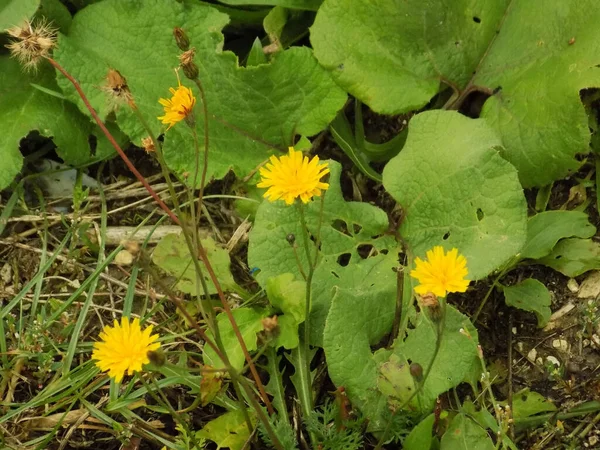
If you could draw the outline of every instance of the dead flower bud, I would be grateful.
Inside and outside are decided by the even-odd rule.
[[[261,341],[265,342],[270,342],[278,337],[280,331],[278,321],[278,316],[274,315],[273,317],[267,317],[262,319],[262,323],[263,329],[259,334]]]
[[[10,51],[12,56],[18,59],[25,69],[36,71],[38,62],[42,59],[50,56],[50,52],[56,45],[57,29],[53,28],[48,22],[41,20],[35,23],[27,21],[21,26],[12,27],[6,31],[12,39],[10,43],[6,46]]]
[[[192,48],[182,53],[179,57],[180,65],[184,74],[188,79],[193,80],[197,79],[199,74],[199,70],[197,66],[194,62],[195,52],[195,48]]]
[[[127,104],[132,107],[136,107],[133,101],[133,97],[125,79],[118,70],[110,68],[105,78],[105,83],[102,87],[102,90],[106,93],[110,109],[115,111],[121,104]]]
[[[173,32],[178,48],[183,51],[187,51],[189,48],[190,43],[189,39],[183,29],[178,27],[175,27],[173,31]]]
[[[151,153],[156,151],[153,141],[151,137],[146,137],[141,139],[142,146],[147,153]]]
[[[419,296],[419,301],[420,305],[428,310],[431,319],[436,322],[440,320],[442,315],[442,310],[438,299],[436,295],[431,292],[427,293]]]

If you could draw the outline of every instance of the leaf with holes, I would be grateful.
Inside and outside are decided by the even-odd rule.
[[[576,277],[590,270],[600,269],[600,244],[590,239],[583,239],[572,238],[561,240],[554,248],[552,252],[545,257],[538,260],[538,262],[552,268],[569,277]]]
[[[448,304],[439,349],[436,356],[437,330],[436,324],[422,314],[416,316],[413,329],[409,330],[405,341],[396,341],[393,350],[382,349],[372,353],[370,346],[378,342],[374,338],[379,337],[379,323],[392,320],[394,316],[394,296],[382,298],[368,290],[335,288],[332,303],[327,318],[323,339],[323,344],[330,376],[335,385],[344,387],[351,401],[369,420],[370,431],[377,431],[385,428],[388,419],[386,415],[390,402],[398,407],[398,398],[407,400],[406,393],[411,387],[403,373],[394,374],[394,367],[402,373],[403,362],[409,361],[420,364],[425,371],[435,355],[433,365],[417,401],[411,404],[412,408],[422,413],[430,413],[437,396],[463,382],[477,359],[478,334],[476,330],[467,317]]]
[[[410,122],[408,136],[404,149],[386,165],[383,174],[384,186],[403,208],[405,216],[400,228],[400,232],[415,256],[424,256],[426,251],[437,245],[449,248],[456,247],[468,260],[469,279],[481,279],[506,262],[519,252],[526,239],[526,204],[515,168],[497,154],[501,144],[495,132],[481,119],[469,119],[455,112],[445,111],[430,111],[415,116]]]
[[[551,297],[550,293],[544,284],[537,280],[529,278],[515,285],[502,287],[506,304],[510,306],[535,313],[538,321],[538,327],[544,327],[550,318],[551,314]]]
[[[341,167],[337,162],[329,161],[330,173],[329,187],[323,199],[323,219],[319,220],[321,200],[317,199],[305,206],[307,225],[311,235],[308,245],[313,259],[315,250],[314,241],[318,235],[321,243],[319,262],[313,278],[313,294],[311,308],[311,341],[316,345],[320,345],[325,319],[331,300],[333,287],[338,286],[370,289],[383,296],[394,295],[397,275],[391,269],[397,265],[397,257],[392,252],[398,247],[393,237],[386,234],[389,227],[387,213],[369,204],[360,202],[345,202],[339,183]],[[308,270],[307,256],[304,247],[298,204],[289,206],[280,201],[275,203],[264,201],[258,209],[254,227],[250,233],[248,255],[249,265],[261,269],[256,278],[261,285],[265,286],[268,279],[289,272],[299,281],[303,276],[298,267],[298,263],[302,265],[305,275]],[[290,245],[287,240],[289,234],[295,235],[295,246]],[[382,333],[391,323],[380,323]]]
[[[192,1],[176,2],[169,0],[132,0],[125,3],[119,0],[108,0],[86,7],[75,16],[68,35],[61,35],[55,56],[80,82],[94,107],[105,117],[111,110],[103,87],[108,68],[117,69],[125,77],[139,111],[156,135],[166,130],[156,117],[163,115],[163,109],[158,100],[169,96],[169,87],[178,85],[174,70],[178,63],[178,50],[173,35],[173,27],[180,27],[185,30],[196,52],[195,59],[206,94],[209,119],[209,161],[208,176],[222,177],[231,169],[242,175],[247,174],[275,151],[284,150],[296,134],[313,135],[325,128],[345,102],[347,96],[331,79],[330,75],[321,68],[308,47],[296,47],[277,54],[270,63],[252,67],[239,67],[237,57],[231,52],[222,50],[224,40],[221,30],[228,22],[228,16],[207,5]],[[196,159],[194,132],[182,121],[165,133],[164,154],[168,167],[180,174],[188,174],[187,180],[191,183],[198,167],[203,158]],[[117,122],[136,144],[148,133],[130,108],[124,106],[116,111]],[[185,78],[181,82],[190,87],[198,98],[195,110],[195,120],[200,152],[204,149],[204,121],[202,104],[197,86]],[[81,101],[67,82],[59,77],[59,82],[69,97],[82,107]]]
[[[52,137],[57,147],[57,153],[66,163],[74,165],[88,163],[95,159],[99,160],[113,155],[114,151],[108,148],[105,137],[99,138],[94,156],[89,143],[90,134],[98,132],[87,117],[80,113],[75,106],[60,97],[52,68],[43,62],[36,74],[24,73],[17,61],[5,56],[0,56],[0,96],[3,106],[0,110],[0,153],[3,157],[0,161],[0,190],[8,186],[21,169],[23,162],[23,158],[19,150],[19,142],[35,129],[43,136]]]
[[[525,246],[521,252],[521,258],[539,259],[549,254],[560,239],[571,237],[588,238],[592,236],[596,233],[596,228],[590,223],[588,214],[577,211],[544,211],[528,219],[527,232],[527,241]]]
[[[581,166],[575,155],[589,153],[590,133],[585,112],[579,97],[580,90],[600,86],[600,3],[595,0],[569,0],[550,2],[543,0],[458,0],[450,2],[423,2],[419,0],[324,0],[311,31],[311,39],[317,58],[333,75],[339,84],[379,113],[396,114],[423,108],[439,91],[450,88],[454,92],[449,104],[457,106],[472,92],[479,91],[489,96],[481,113],[499,133],[503,144],[502,155],[517,167],[521,181],[526,187],[547,185]]]
[[[429,375],[425,381],[419,397],[424,412],[433,407],[438,396],[466,380],[475,365],[479,364],[477,351],[478,339],[478,332],[468,318],[450,305],[446,305],[439,350],[435,354],[438,332],[437,324],[423,314],[419,314],[416,320],[414,329],[408,331],[406,339],[395,344],[394,353],[414,363],[419,363],[425,372],[433,360]]]

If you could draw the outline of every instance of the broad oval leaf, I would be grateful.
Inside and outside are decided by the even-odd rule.
[[[519,252],[526,239],[526,202],[514,167],[498,155],[500,141],[495,132],[481,119],[475,120],[467,118],[455,112],[443,111],[430,111],[415,116],[410,123],[407,141],[403,150],[386,165],[383,174],[384,186],[403,208],[404,217],[399,230],[415,256],[423,256],[427,250],[437,245],[449,248],[455,247],[468,259],[469,279],[479,279],[486,276]]]

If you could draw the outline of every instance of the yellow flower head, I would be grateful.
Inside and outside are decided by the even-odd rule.
[[[411,277],[415,278],[421,283],[415,288],[415,292],[422,295],[430,292],[434,294],[438,297],[445,297],[447,293],[456,292],[465,292],[469,284],[469,280],[465,279],[468,274],[466,258],[462,255],[458,255],[458,251],[455,247],[446,254],[442,246],[437,246],[430,250],[426,254],[427,260],[423,261],[418,256],[415,260],[416,268],[410,272]]]
[[[196,102],[196,100],[191,89],[184,86],[178,81],[178,89],[170,88],[169,89],[172,95],[171,99],[159,98],[159,104],[163,105],[165,114],[157,118],[164,124],[169,124],[167,130],[177,123],[191,115]]]
[[[290,146],[289,154],[279,157],[271,156],[270,161],[266,166],[260,169],[261,179],[257,186],[261,188],[269,188],[263,196],[272,202],[282,198],[289,205],[293,203],[296,198],[300,198],[303,203],[307,203],[315,196],[320,196],[322,190],[327,190],[329,185],[320,181],[323,176],[329,173],[327,163],[319,164],[319,158],[316,156],[309,161],[308,157],[302,155],[302,151],[296,151]]]
[[[151,335],[153,327],[149,326],[142,331],[138,317],[130,323],[128,317],[123,317],[120,325],[115,319],[112,327],[107,325],[100,334],[101,341],[94,343],[94,349],[92,355],[92,359],[96,360],[96,366],[103,371],[108,371],[109,376],[113,377],[116,382],[120,382],[126,372],[130,375],[137,371],[141,371],[143,365],[149,363],[148,352],[159,348],[160,344],[156,342],[158,335]]]

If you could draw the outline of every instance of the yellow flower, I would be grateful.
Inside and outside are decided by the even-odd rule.
[[[289,154],[279,157],[271,156],[270,161],[266,166],[260,169],[261,181],[256,185],[261,188],[269,188],[263,196],[272,202],[282,198],[289,205],[293,203],[296,198],[300,198],[303,203],[307,203],[315,196],[320,196],[322,190],[327,190],[329,185],[320,181],[323,176],[329,173],[327,163],[319,164],[319,159],[316,155],[310,162],[308,157],[303,156],[301,151],[295,151],[293,147],[289,147]]]
[[[130,375],[137,371],[141,371],[143,365],[149,363],[148,352],[159,348],[160,344],[156,342],[158,335],[151,335],[153,327],[149,326],[142,331],[138,317],[130,323],[128,317],[123,317],[120,325],[115,319],[112,327],[106,325],[100,335],[102,341],[94,343],[94,349],[92,355],[92,359],[96,360],[96,366],[103,371],[108,371],[109,376],[113,377],[116,382],[120,382],[126,372]]]
[[[165,114],[157,118],[164,124],[169,124],[167,130],[177,123],[187,118],[193,111],[196,101],[196,100],[191,89],[184,86],[179,82],[178,89],[171,88],[169,89],[172,95],[171,99],[159,98],[159,104],[163,105]]]
[[[415,278],[421,283],[415,288],[415,292],[422,295],[430,292],[439,297],[445,297],[447,293],[454,292],[465,292],[469,284],[469,280],[465,279],[468,274],[466,258],[462,255],[458,255],[458,251],[455,247],[446,254],[442,246],[437,246],[430,250],[426,253],[427,259],[425,262],[418,257],[415,260],[416,268],[410,272],[411,277]]]

